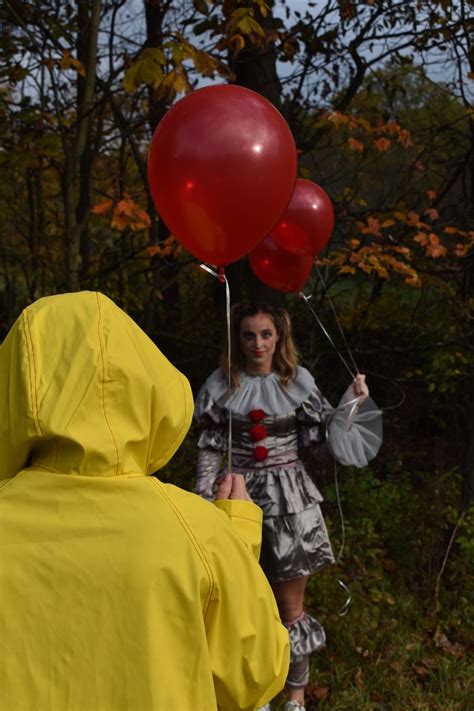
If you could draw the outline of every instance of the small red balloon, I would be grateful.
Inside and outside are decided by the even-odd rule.
[[[283,117],[271,103],[256,92],[234,85],[219,85],[196,90],[177,102],[167,113],[158,126],[152,139],[148,160],[148,178],[152,197],[157,211],[172,233],[190,252],[203,261],[220,266],[237,260],[249,252],[275,225],[289,203],[296,180],[297,160],[294,139]]]
[[[326,192],[318,185],[311,181],[303,179],[297,179],[294,192],[290,202],[285,212],[273,230],[272,235],[276,243],[282,248],[292,253],[301,255],[308,254],[315,255],[326,245],[332,233],[334,225],[334,211],[332,203]]]
[[[250,264],[257,277],[264,283],[274,289],[286,292],[300,291],[308,279],[313,263],[313,256],[305,254],[299,255],[282,249],[269,234],[249,255]]]

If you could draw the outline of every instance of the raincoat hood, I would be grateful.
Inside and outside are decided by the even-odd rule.
[[[75,474],[98,477],[111,477],[130,474],[149,475],[164,466],[177,450],[189,428],[193,409],[192,395],[187,379],[164,357],[156,346],[134,322],[105,295],[94,292],[80,292],[42,298],[24,310],[0,347],[0,479],[12,477],[26,466],[64,474]]]

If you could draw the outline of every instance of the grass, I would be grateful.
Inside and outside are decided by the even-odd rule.
[[[337,568],[328,568],[311,577],[307,589],[307,609],[326,626],[327,648],[311,658],[307,705],[309,711],[474,711],[474,575],[474,512],[464,518],[451,548],[449,542],[456,519],[461,481],[456,471],[406,471],[401,464],[381,471],[345,469],[340,485],[346,532],[343,560]],[[185,444],[161,478],[189,489],[193,486],[195,454],[195,433],[191,433]],[[330,473],[323,486],[326,499],[324,510],[334,549],[339,550],[341,532],[334,487]],[[348,614],[342,618],[337,614],[346,598],[337,581],[338,576],[351,588],[352,600]],[[280,694],[271,707],[276,711],[283,710],[284,696]]]

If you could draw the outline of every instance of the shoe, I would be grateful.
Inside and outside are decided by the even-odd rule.
[[[284,711],[305,711],[305,706],[299,702],[295,700],[290,700],[285,703],[284,707]]]
[[[255,711],[271,711],[271,707],[269,702],[262,707],[260,707]]]

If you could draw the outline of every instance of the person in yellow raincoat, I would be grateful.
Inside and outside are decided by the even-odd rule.
[[[262,706],[283,687],[289,661],[288,634],[280,622],[273,595],[253,553],[258,552],[262,516],[260,509],[249,501],[229,499],[211,503],[149,475],[163,467],[177,450],[189,427],[193,406],[189,384],[134,322],[109,299],[100,293],[84,292],[43,298],[23,311],[0,348],[0,705],[1,711],[231,711]]]

